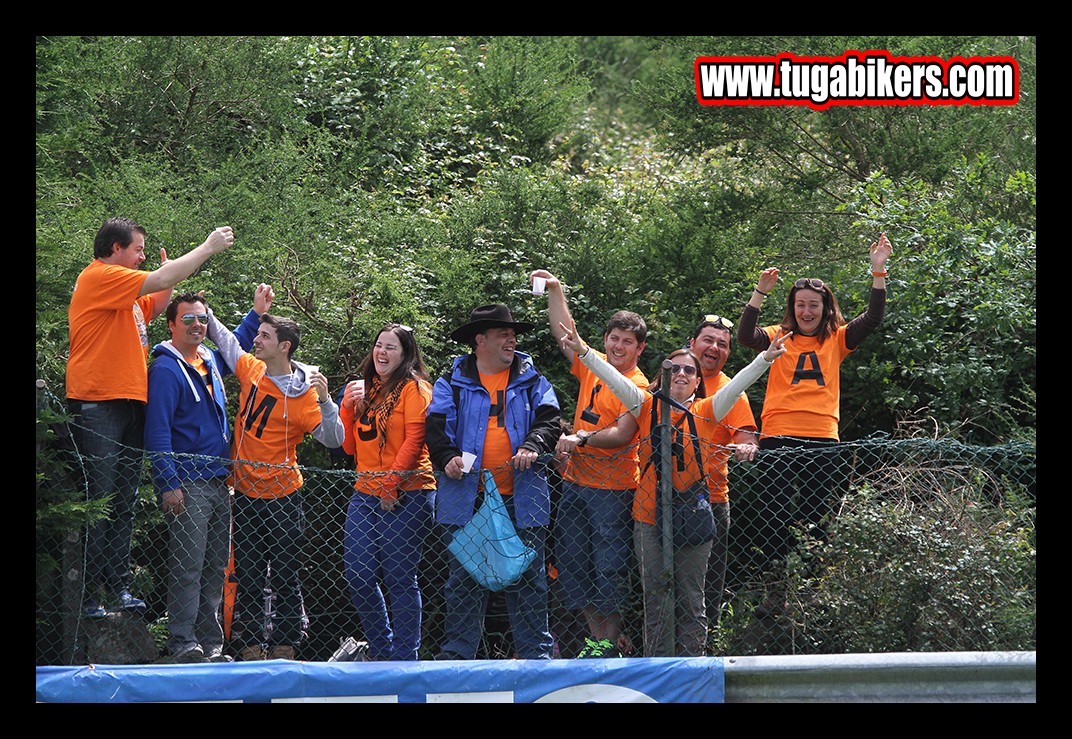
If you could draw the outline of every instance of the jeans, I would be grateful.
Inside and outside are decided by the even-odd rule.
[[[591,604],[599,614],[618,613],[628,591],[632,524],[631,507],[635,490],[606,490],[580,486],[565,480],[556,516],[554,560],[559,572],[558,582],[563,606],[568,609],[581,609]]]
[[[182,486],[185,509],[181,515],[165,514],[169,527],[169,549],[168,626],[169,632],[168,647],[170,654],[178,654],[200,644],[207,655],[223,646],[223,630],[220,620],[220,606],[223,596],[223,587],[230,551],[231,499],[224,477],[185,481]]]
[[[551,659],[553,643],[548,624],[548,583],[545,560],[546,527],[517,529],[518,535],[525,544],[536,550],[537,556],[518,582],[502,591],[505,597],[516,652],[521,659]],[[439,651],[453,654],[463,659],[474,659],[478,649],[491,591],[480,586],[453,556],[448,554],[449,566],[445,589],[444,639]],[[514,519],[513,496],[503,496],[509,515]],[[447,537],[460,526],[445,526]]]
[[[346,577],[353,603],[360,618],[371,657],[392,660],[418,660],[422,620],[422,598],[418,583],[418,569],[423,555],[424,541],[431,525],[433,493],[426,491],[405,492],[392,512],[381,509],[379,497],[360,492],[354,492],[349,504],[344,529],[344,560]]]
[[[302,602],[300,572],[305,523],[300,490],[279,499],[259,499],[240,494],[234,495],[233,538],[237,592],[232,627],[232,641],[237,649],[261,645],[287,645],[298,647],[302,637]],[[265,612],[265,588],[270,588],[273,594],[275,609],[270,615]]]
[[[634,539],[643,589],[644,615],[644,657],[693,657],[706,655],[707,631],[707,619],[705,603],[705,579],[713,542],[679,548],[674,551],[672,581],[663,561],[662,532],[656,525],[635,521],[634,526]]]
[[[111,496],[107,509],[107,517],[88,527],[86,534],[85,592],[87,598],[97,598],[99,588],[106,594],[117,595],[130,587],[130,564],[134,517],[142,468],[144,438],[144,404],[133,400],[83,401],[70,399],[67,403],[72,416],[71,430],[78,454],[85,460],[89,501],[97,501]]]

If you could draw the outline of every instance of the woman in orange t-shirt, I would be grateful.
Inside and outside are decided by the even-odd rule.
[[[345,428],[344,451],[354,456],[358,474],[344,527],[344,569],[353,601],[362,623],[372,660],[417,660],[420,643],[422,599],[416,574],[423,555],[423,544],[431,524],[436,483],[425,442],[425,417],[432,393],[426,369],[411,328],[391,322],[382,328],[360,368],[361,379],[346,386],[339,413]]]
[[[769,375],[761,419],[760,451],[787,450],[761,458],[762,468],[756,476],[761,486],[760,496],[765,508],[756,545],[765,552],[768,568],[782,562],[794,542],[789,528],[795,522],[823,537],[822,523],[828,511],[831,497],[845,491],[848,479],[839,436],[840,402],[840,367],[844,359],[878,328],[883,318],[886,299],[886,263],[893,247],[884,232],[870,248],[870,260],[873,283],[867,310],[847,323],[830,286],[815,278],[801,278],[790,286],[785,311],[780,324],[757,328],[759,312],[764,299],[777,284],[779,269],[767,268],[761,274],[738,327],[738,342],[763,352],[779,332],[793,331],[785,356]],[[760,613],[780,610],[785,604],[765,603]]]

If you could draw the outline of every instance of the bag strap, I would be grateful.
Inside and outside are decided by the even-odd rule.
[[[700,480],[706,483],[706,474],[704,468],[702,451],[698,436],[694,417],[690,409],[686,409],[682,418],[672,425],[671,432],[687,420],[693,444],[695,457],[700,473]],[[653,451],[640,474],[643,474],[652,463],[660,457],[659,445],[655,442],[661,442],[661,439],[652,439]],[[659,396],[653,394],[652,411],[652,429],[662,428],[658,421],[658,404],[660,400]],[[660,482],[661,464],[655,464],[656,484]]]

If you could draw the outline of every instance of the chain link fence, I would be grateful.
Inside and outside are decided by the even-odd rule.
[[[729,455],[729,515],[722,518],[726,562],[722,589],[718,588],[716,555],[707,581],[707,653],[712,656],[931,651],[1035,650],[1035,450],[1033,442],[980,447],[943,439],[896,439],[878,435],[821,449],[784,448],[760,451],[753,463],[735,462],[728,448],[706,446],[702,453]],[[86,501],[86,459],[72,441],[60,402],[39,387],[37,425],[36,664],[65,665],[112,661],[151,662],[164,657],[167,633],[168,529],[145,463],[135,512],[131,591],[147,602],[145,612],[88,619],[82,607],[85,520],[102,512]],[[339,455],[319,467],[302,466],[303,533],[297,540],[297,659],[330,660],[344,641],[365,639],[347,575],[346,526],[356,478],[351,462]],[[418,519],[420,615],[419,659],[431,659],[443,637],[443,592],[449,555],[437,525]],[[265,642],[279,625],[280,598],[294,599],[288,583],[273,582],[270,554],[263,569],[252,577],[255,597],[235,597],[241,587],[229,566],[221,609],[229,652],[238,653],[231,628],[239,621],[252,622]],[[561,607],[555,551],[561,480],[553,459],[540,459],[552,484],[552,519],[546,549],[550,627],[559,657],[576,656],[587,635],[580,614]],[[494,659],[514,657],[504,596],[494,592],[489,600],[479,658]],[[624,587],[621,626],[642,657],[642,592],[634,554]],[[376,579],[390,610],[406,591],[381,570]],[[272,528],[262,528],[266,550],[276,545]],[[402,552],[382,551],[383,570]]]

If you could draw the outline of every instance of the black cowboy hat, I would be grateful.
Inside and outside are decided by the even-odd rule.
[[[469,322],[455,329],[450,335],[453,340],[460,343],[469,343],[476,334],[481,333],[490,328],[501,327],[514,329],[516,333],[522,333],[533,329],[536,325],[526,322],[514,322],[509,308],[504,304],[490,304],[474,308],[471,313]]]

